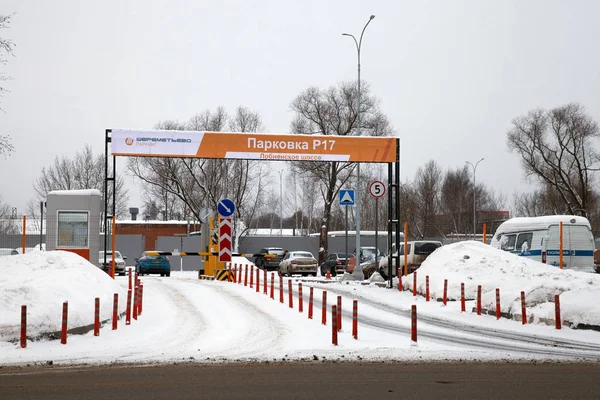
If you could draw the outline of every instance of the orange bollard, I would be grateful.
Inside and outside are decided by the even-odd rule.
[[[289,306],[289,308],[293,308],[293,296],[292,281],[290,278],[288,281]]]
[[[498,288],[496,288],[496,316],[497,320],[500,319],[501,315],[500,296],[500,289]]]
[[[557,330],[561,330],[561,324],[562,326],[561,319],[560,302],[559,295],[555,295],[554,297],[555,301],[555,326]]]
[[[94,336],[99,336],[100,332],[100,300],[97,296],[95,299],[94,318]]]
[[[413,296],[416,296],[417,294],[417,271],[414,271],[413,274]]]
[[[481,285],[478,285],[477,292],[477,296],[476,305],[477,315],[481,315],[481,295],[482,289]]]
[[[430,288],[429,281],[429,277],[427,274],[426,279],[426,301],[429,302],[430,300]]]
[[[327,306],[327,292],[325,291],[323,291],[322,298],[322,324],[325,325],[326,325],[326,320],[327,320],[326,316]]]
[[[227,272],[227,282],[230,283],[231,283],[232,279],[231,281],[231,263],[228,263]]]
[[[249,284],[250,288],[253,288],[253,284],[254,270],[254,266],[251,265],[250,267],[250,271],[249,276],[250,274],[250,280]]]
[[[267,271],[265,268],[264,273],[264,293],[266,296],[267,292]]]
[[[126,312],[126,325],[130,325],[131,323],[131,308],[132,294],[132,290],[130,289],[128,289],[127,303]]]
[[[358,339],[358,300],[353,300],[353,320],[352,331],[352,335],[354,339]]]
[[[466,311],[465,298],[465,290],[464,283],[461,283],[461,312],[465,312]]]
[[[247,263],[245,267],[244,280],[244,286],[247,286],[248,280],[248,265]]]
[[[308,318],[308,319],[312,319],[313,317],[313,296],[314,292],[313,287],[310,287],[309,298]]]
[[[326,273],[326,280],[330,280],[331,279],[331,275],[329,269]]]
[[[334,345],[338,345],[338,336],[337,338],[338,329],[337,325],[338,315],[336,308],[336,305],[332,305],[332,344]]]
[[[402,275],[398,275],[398,289],[399,291],[403,291]]]
[[[342,296],[338,295],[337,298],[337,327],[338,331],[341,331],[342,327]]]
[[[411,310],[411,341],[417,342],[417,307],[416,305],[412,305]]]
[[[20,344],[21,348],[26,348],[27,344],[26,334],[27,320],[27,307],[26,305],[22,305],[21,310],[21,321],[20,340]]]
[[[299,305],[299,312],[302,313],[303,311],[303,297],[302,288],[302,284],[303,283],[299,282],[298,287]]]
[[[133,304],[132,315],[134,320],[137,320],[138,312],[138,300],[139,286],[135,285],[135,290],[133,294]]]
[[[142,312],[143,306],[142,308],[143,302],[143,291],[144,287],[143,282],[140,282],[140,286],[139,301],[138,308],[139,306],[138,315],[138,316],[142,314]]]
[[[522,317],[522,324],[527,324],[526,309],[525,292],[523,291],[521,291],[521,299]]]
[[[274,299],[274,273],[271,273],[271,280],[270,297],[272,299]]]
[[[241,284],[242,280],[242,266],[240,263],[239,268],[236,263],[236,271],[237,283],[240,284]]]
[[[279,290],[280,296],[280,303],[284,303],[283,283],[283,278],[284,277],[280,276]]]
[[[112,330],[117,330],[118,326],[118,293],[114,293],[113,299],[113,303],[112,322]]]
[[[133,269],[131,268],[129,268],[128,281],[128,289],[132,289],[132,283]]]
[[[67,342],[67,337],[68,315],[68,303],[66,300],[64,303],[63,301],[62,317],[61,338],[61,344],[66,344]]]
[[[448,283],[447,279],[444,280],[443,297],[443,303],[445,307],[447,304],[447,293]]]
[[[256,271],[256,292],[259,293],[260,289],[260,269],[257,268]]]

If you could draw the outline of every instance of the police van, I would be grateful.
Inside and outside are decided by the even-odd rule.
[[[563,268],[589,272],[594,272],[594,256],[595,244],[590,224],[587,218],[569,215],[555,215],[553,216],[527,217],[518,217],[507,220],[498,227],[490,244],[492,246],[522,256],[528,257],[547,264],[558,267],[560,263],[560,225],[562,221],[562,238]]]

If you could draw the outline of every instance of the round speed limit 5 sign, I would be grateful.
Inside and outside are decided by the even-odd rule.
[[[386,191],[386,187],[384,183],[380,181],[373,181],[370,185],[369,190],[370,194],[375,198],[379,198],[385,195]]]

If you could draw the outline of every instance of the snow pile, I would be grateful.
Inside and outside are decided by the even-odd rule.
[[[448,279],[448,300],[460,300],[460,284],[464,283],[466,300],[476,299],[478,285],[482,285],[482,307],[494,311],[496,299],[496,288],[500,288],[501,309],[503,313],[521,314],[520,292],[524,291],[526,296],[527,312],[536,315],[536,319],[554,319],[554,295],[560,295],[561,311],[562,319],[576,325],[581,324],[600,325],[600,307],[596,306],[600,295],[600,275],[572,270],[564,270],[500,250],[477,241],[466,241],[443,246],[429,256],[417,272],[417,290],[424,294],[426,289],[426,275],[430,277],[430,293],[433,298],[443,298],[444,279]],[[413,278],[411,274],[405,284],[412,288]]]
[[[44,334],[61,331],[62,309],[62,301],[69,301],[69,329],[93,324],[95,296],[100,298],[101,320],[111,319],[112,313],[114,292],[119,294],[119,313],[125,311],[127,292],[104,272],[77,254],[64,251],[52,251],[48,252],[34,252],[18,255],[0,257],[0,341],[18,340],[19,336],[22,304],[27,306],[28,337],[37,337]]]

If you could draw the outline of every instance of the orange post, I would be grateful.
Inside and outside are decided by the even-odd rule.
[[[353,318],[352,335],[354,339],[358,339],[358,300],[353,300]]]
[[[292,280],[290,279],[289,278],[288,282],[289,308],[293,308],[293,297]]]
[[[100,300],[97,296],[95,299],[94,318],[94,336],[99,336],[100,334]]]
[[[498,288],[496,288],[496,318],[499,319],[500,319],[501,315],[500,296],[500,289]]]
[[[413,296],[416,296],[417,294],[417,271],[414,271],[413,274]]]
[[[27,307],[26,305],[22,305],[21,310],[21,321],[20,340],[20,344],[21,348],[26,348],[27,344],[26,334],[27,320]]]
[[[399,291],[403,291],[402,274],[398,274],[398,289]]]
[[[227,270],[227,282],[230,283],[231,283],[232,279],[231,267],[231,263],[228,263]]]
[[[118,293],[114,293],[113,299],[113,303],[112,322],[112,330],[116,330],[118,327]]]
[[[68,316],[68,303],[66,300],[64,303],[63,301],[62,316],[61,338],[61,344],[66,344],[67,342],[67,338]]]
[[[284,303],[283,283],[283,278],[284,277],[280,276],[279,289],[280,299],[280,303]]]
[[[132,312],[134,321],[135,320],[137,320],[138,312],[138,302],[139,286],[136,285],[135,288],[133,295],[133,307]]]
[[[338,345],[338,339],[337,335],[338,331],[337,323],[338,319],[338,313],[336,307],[336,305],[332,305],[332,344],[334,345]]]
[[[447,304],[447,298],[448,280],[446,279],[444,280],[443,297],[443,303],[445,307]]]
[[[527,324],[526,309],[525,292],[523,291],[521,291],[521,299],[522,317],[522,324]]]
[[[560,302],[559,295],[555,295],[554,297],[555,303],[555,326],[557,330],[561,330],[561,324],[562,326],[561,319]]]
[[[426,279],[426,301],[429,302],[430,300],[430,288],[429,281],[429,277],[427,274]]]
[[[477,315],[481,315],[481,308],[482,310],[481,301],[482,289],[481,285],[478,285],[477,292],[477,296],[476,305]]]
[[[308,318],[308,319],[312,319],[313,317],[313,296],[314,292],[313,287],[310,287],[309,298]]]
[[[483,243],[486,244],[487,242],[486,235],[487,237],[487,226],[485,222],[483,225]]]
[[[417,342],[417,306],[412,304],[411,309],[411,341]]]
[[[330,272],[329,269],[326,273],[326,277],[325,278],[326,280],[330,280],[331,278]]]
[[[256,292],[259,293],[260,289],[260,269],[257,268],[256,271]]]
[[[248,264],[245,265],[244,280],[244,286],[247,286],[248,282]]]
[[[461,312],[465,312],[466,311],[465,296],[465,290],[464,283],[461,283]]]
[[[143,304],[143,289],[144,287],[143,282],[140,282],[139,289],[138,309],[138,316],[142,314]]]
[[[326,325],[326,320],[327,320],[326,316],[327,306],[327,292],[325,291],[323,291],[322,298],[322,324],[325,325]]]
[[[252,265],[250,267],[250,271],[249,276],[250,274],[250,280],[249,284],[250,288],[253,288],[253,281],[254,273],[253,269],[254,269]]]
[[[265,295],[267,294],[267,270],[265,267],[264,272],[264,283],[263,287],[264,286],[263,290]]]
[[[342,296],[337,296],[337,330],[340,331],[341,331],[342,327]]]
[[[126,325],[130,325],[131,323],[131,311],[132,293],[132,289],[128,289],[127,303],[126,310]]]
[[[110,272],[109,274],[114,280],[115,276],[116,258],[115,259],[116,243],[116,216],[112,216],[111,232],[111,236],[112,256],[112,260],[110,268]]]
[[[26,250],[26,217],[24,214],[22,221],[22,254],[25,254]]]
[[[298,287],[299,305],[299,312],[302,313],[303,311],[303,299],[302,284],[303,283],[299,282]]]
[[[408,250],[407,252],[408,244],[408,222],[404,222],[404,250],[405,248],[404,255],[404,276],[408,276]]]
[[[270,297],[272,299],[274,299],[274,273],[271,273],[271,280]]]
[[[560,253],[559,257],[560,269],[563,269],[563,225],[562,220],[559,224],[559,241]]]
[[[128,287],[129,290],[133,289],[132,288],[132,280],[133,272],[133,268],[129,268]]]

